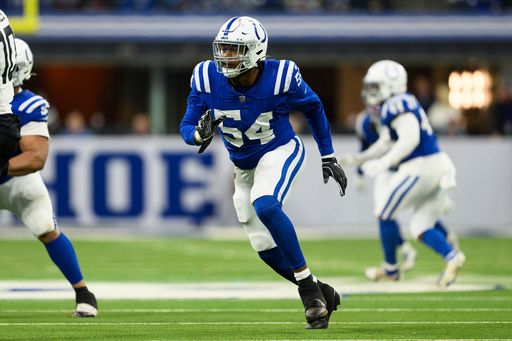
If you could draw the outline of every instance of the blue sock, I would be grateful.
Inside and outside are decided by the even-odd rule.
[[[47,244],[44,244],[49,255],[52,260],[57,266],[72,285],[77,283],[83,279],[76,255],[73,247],[69,239],[61,232],[59,236],[54,240]]]
[[[446,257],[449,253],[453,251],[453,248],[447,243],[446,239],[440,231],[436,229],[432,228],[423,233],[420,239],[425,244],[444,257]]]
[[[397,264],[396,249],[399,244],[400,236],[398,223],[394,220],[379,220],[380,229],[381,243],[384,255],[385,262],[391,265]]]
[[[445,238],[448,234],[447,230],[442,222],[439,219],[434,226],[434,229],[438,230]]]
[[[293,283],[297,284],[293,271],[290,268],[287,262],[278,248],[279,247],[275,247],[268,250],[258,252],[260,258],[276,272],[283,277]]]
[[[394,220],[390,221],[398,226],[398,235],[397,244],[398,246],[402,245],[405,241],[402,236],[400,231],[400,227],[399,227],[397,222]]]
[[[300,269],[306,265],[306,262],[304,257],[296,234],[292,223],[282,210],[281,204],[274,196],[264,196],[257,199],[254,203],[255,210],[259,218],[269,231],[287,263],[292,270]]]

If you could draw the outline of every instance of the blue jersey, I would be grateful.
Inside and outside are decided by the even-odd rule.
[[[363,111],[358,115],[355,128],[357,136],[361,143],[361,152],[367,149],[378,140],[379,136],[377,125],[379,123],[374,121],[376,120],[372,118],[372,114],[367,111]],[[363,175],[361,167],[357,167],[358,174]]]
[[[361,151],[365,150],[378,140],[379,136],[377,128],[377,124],[372,119],[372,114],[366,111],[359,113],[357,118],[356,125],[356,133],[358,137],[361,142]]]
[[[191,91],[188,98],[187,109],[180,126],[181,134],[186,143],[193,145],[194,130],[200,117],[208,108],[216,118],[225,117],[219,128],[225,145],[232,161],[238,167],[244,169],[253,169],[264,154],[290,141],[295,135],[288,118],[289,111],[300,111],[304,114],[322,155],[334,154],[329,126],[322,103],[316,94],[302,78],[298,67],[290,60],[269,60],[262,61],[259,77],[253,86],[246,88],[234,88],[226,77],[217,71],[213,61],[200,62],[195,68],[191,80]]]
[[[425,156],[437,153],[440,151],[438,145],[436,136],[429,122],[424,110],[413,95],[409,93],[405,93],[403,94],[397,95],[387,100],[383,105],[381,109],[381,124],[388,127],[390,132],[390,138],[394,141],[398,140],[398,135],[391,125],[392,121],[399,115],[405,113],[412,113],[418,121],[420,128],[420,140],[418,146],[407,156],[400,162],[404,162],[417,157]]]
[[[11,103],[12,111],[14,115],[18,116],[20,123],[20,128],[32,122],[48,122],[48,113],[49,103],[42,97],[28,90],[23,90],[19,93],[15,94]],[[0,184],[4,183],[12,178],[8,176],[0,177]],[[21,151],[19,148],[15,155],[19,155]]]

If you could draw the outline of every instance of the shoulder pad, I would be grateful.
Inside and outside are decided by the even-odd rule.
[[[50,106],[48,102],[42,97],[38,95],[34,95],[32,96],[23,98],[18,104],[13,101],[12,109],[15,114],[20,118],[20,123],[22,126],[28,123],[33,121],[40,122],[46,122],[48,119],[48,109]]]
[[[417,110],[419,106],[419,104],[415,97],[411,94],[405,93],[406,94],[401,94],[393,97],[387,100],[384,105],[382,109],[382,113],[387,116],[392,115],[390,116],[398,115],[403,113],[410,112]]]
[[[190,87],[198,92],[202,92],[211,93],[210,70],[212,66],[215,67],[214,63],[210,59],[197,64],[193,71],[190,82]]]
[[[299,68],[297,66],[293,61],[285,60],[280,60],[277,67],[277,72],[274,87],[274,95],[285,93],[289,91],[292,80],[292,75],[297,72],[299,72]]]

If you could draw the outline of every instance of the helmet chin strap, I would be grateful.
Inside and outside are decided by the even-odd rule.
[[[253,68],[247,68],[240,70],[235,69],[223,68],[223,74],[228,78],[235,78],[243,74],[252,69]],[[237,72],[231,72],[228,70],[233,70]]]

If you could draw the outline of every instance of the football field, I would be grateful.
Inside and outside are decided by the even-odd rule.
[[[436,290],[433,284],[443,265],[442,261],[422,245],[417,245],[419,256],[417,267],[399,283],[375,284],[366,282],[362,276],[363,268],[380,263],[380,252],[378,240],[308,240],[303,242],[304,251],[311,267],[320,278],[326,279],[344,294],[340,309],[332,315],[329,330],[305,330],[302,307],[296,295],[296,289],[269,271],[252,251],[247,241],[227,241],[192,239],[161,239],[134,240],[77,240],[75,244],[86,280],[99,299],[99,316],[94,319],[78,319],[73,317],[73,294],[46,255],[43,247],[33,240],[0,240],[0,340],[188,340],[367,339],[512,339],[512,295],[509,289],[512,283],[512,240],[484,238],[462,239],[461,245],[467,256],[467,264],[457,283],[447,291]]]

